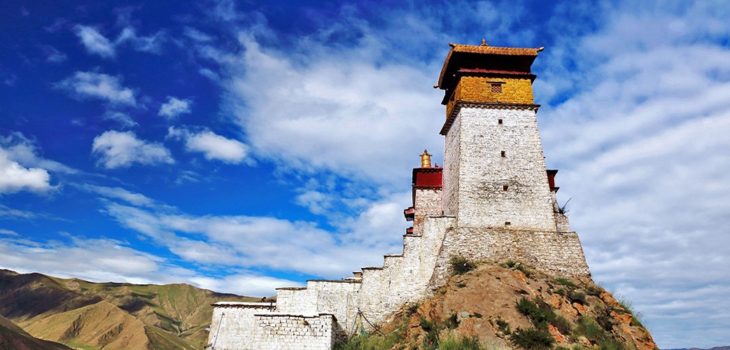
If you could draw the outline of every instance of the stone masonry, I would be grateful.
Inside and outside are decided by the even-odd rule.
[[[207,349],[331,349],[337,341],[388,320],[399,308],[428,296],[446,281],[450,273],[448,260],[455,256],[487,261],[519,261],[556,276],[590,276],[578,235],[570,230],[569,222],[556,201],[555,170],[546,170],[537,121],[538,106],[533,103],[531,84],[535,77],[529,68],[541,49],[492,47],[484,44],[476,46],[453,44],[442,69],[437,87],[443,90],[447,115],[441,134],[445,136],[444,168],[432,167],[427,152],[422,155],[422,166],[413,170],[413,205],[404,211],[405,218],[414,224],[403,236],[403,253],[385,255],[382,266],[366,267],[341,280],[310,280],[305,287],[277,288],[276,302],[254,303],[215,303]]]

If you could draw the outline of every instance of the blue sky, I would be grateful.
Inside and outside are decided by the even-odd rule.
[[[549,167],[559,168],[560,201],[568,200],[572,225],[580,234],[595,280],[632,303],[662,347],[730,345],[730,200],[730,23],[730,7],[721,2],[540,2],[370,2],[366,5],[342,2],[210,2],[78,2],[74,5],[16,1],[0,3],[0,216],[0,267],[101,281],[169,283],[185,282],[220,291],[264,295],[281,285],[297,284],[311,277],[340,277],[363,266],[380,264],[384,253],[399,252],[404,227],[402,209],[408,206],[410,172],[424,146],[441,162],[442,140],[438,133],[444,117],[439,91],[432,89],[450,42],[477,43],[484,37],[492,45],[546,47],[534,65],[540,125]]]

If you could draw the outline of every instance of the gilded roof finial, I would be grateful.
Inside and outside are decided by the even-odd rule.
[[[426,149],[424,149],[424,152],[420,155],[421,163],[421,168],[431,168],[431,154],[428,153]]]
[[[488,45],[485,38],[482,38],[481,45],[479,46],[488,46]]]

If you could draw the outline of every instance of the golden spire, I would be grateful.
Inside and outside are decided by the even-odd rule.
[[[431,154],[428,153],[426,149],[424,149],[424,152],[420,155],[421,163],[421,168],[431,168]]]
[[[481,45],[479,46],[488,46],[488,45],[485,38],[482,38]]]

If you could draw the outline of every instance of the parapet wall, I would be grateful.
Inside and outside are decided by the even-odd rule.
[[[439,254],[431,284],[434,288],[442,285],[449,278],[449,259],[453,256],[461,256],[471,260],[478,260],[499,261],[512,260],[525,263],[539,270],[555,276],[591,276],[589,271],[578,235],[574,232],[536,231],[503,229],[499,228],[469,228],[459,227],[448,230]]]
[[[302,349],[321,350],[327,350],[331,349],[335,341],[344,335],[338,327],[334,316],[330,314],[320,314],[308,316],[274,313],[274,303],[224,303],[214,303],[213,317],[210,330],[209,343],[205,348],[211,350],[298,350]]]

